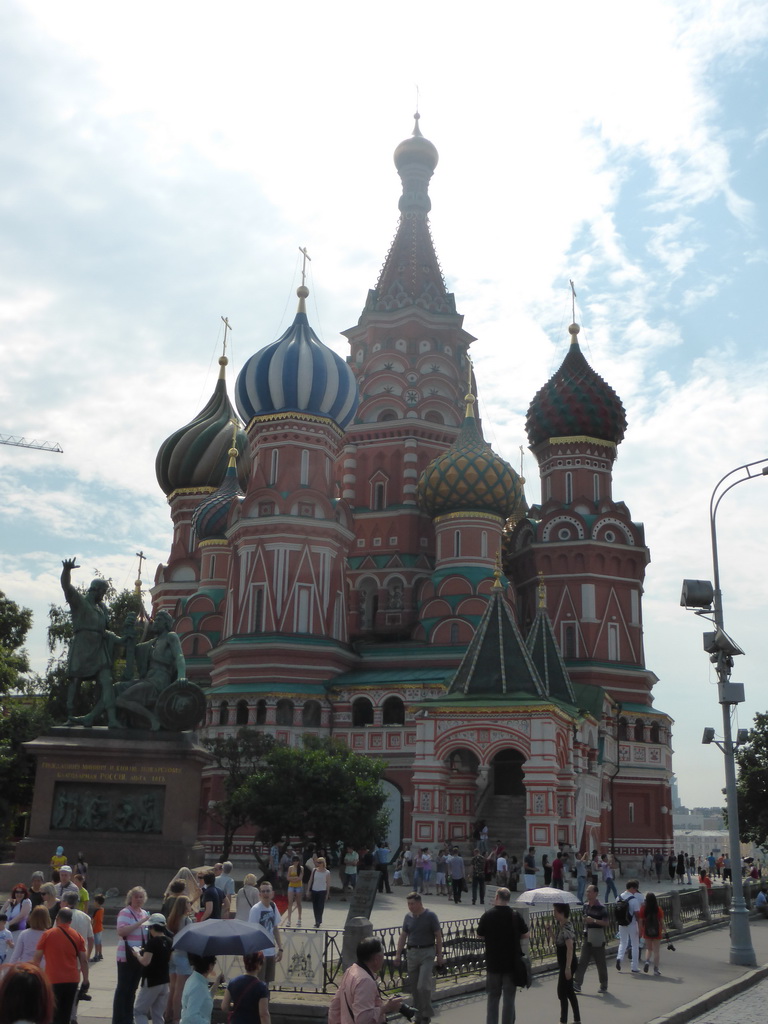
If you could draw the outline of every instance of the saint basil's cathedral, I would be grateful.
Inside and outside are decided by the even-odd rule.
[[[169,610],[176,622],[191,678],[207,692],[204,736],[230,736],[245,724],[295,746],[307,735],[332,736],[360,753],[385,759],[392,848],[407,840],[424,847],[466,838],[479,818],[519,856],[525,848],[613,851],[628,868],[648,849],[671,850],[671,719],[653,707],[654,674],[643,663],[642,583],[649,556],[642,527],[613,495],[613,466],[627,423],[619,396],[587,362],[578,344],[579,325],[571,324],[561,366],[530,402],[525,426],[541,477],[541,505],[527,505],[522,477],[486,443],[476,414],[469,334],[444,281],[430,235],[428,185],[438,161],[437,149],[419,131],[418,116],[413,134],[395,149],[394,161],[402,183],[397,234],[356,326],[343,332],[350,345],[346,361],[321,342],[308,322],[303,284],[294,321],[279,339],[250,356],[235,381],[235,410],[227,392],[225,356],[213,396],[197,417],[165,440],[157,456],[156,475],[170,506],[174,537],[167,563],[158,567],[153,590],[154,611]],[[209,769],[201,796],[201,841],[214,853],[221,843],[203,809],[222,795],[221,780]]]

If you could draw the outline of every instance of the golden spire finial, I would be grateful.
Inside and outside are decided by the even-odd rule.
[[[546,609],[546,586],[544,582],[544,576],[542,571],[539,571],[538,576],[539,581],[538,586],[538,609]]]
[[[467,363],[468,367],[467,380],[467,392],[464,398],[466,404],[465,411],[465,417],[474,417],[474,405],[476,400],[472,390],[472,362],[471,357],[467,353]]]
[[[232,442],[231,447],[228,451],[229,460],[227,469],[236,467],[236,461],[239,453],[236,444],[237,433],[239,425],[237,420],[233,418],[230,422],[232,427]]]
[[[501,578],[503,574],[501,556],[501,550],[499,547],[495,556],[494,581],[492,588],[494,590],[498,590],[503,589]]]

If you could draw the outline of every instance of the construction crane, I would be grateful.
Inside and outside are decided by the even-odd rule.
[[[64,453],[60,444],[46,441],[29,440],[23,437],[10,435],[0,434],[0,444],[41,450],[59,453]]]

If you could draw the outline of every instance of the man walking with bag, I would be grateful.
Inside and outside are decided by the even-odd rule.
[[[609,923],[607,909],[598,901],[598,887],[590,884],[586,890],[586,902],[583,909],[584,939],[573,985],[573,991],[580,994],[583,981],[590,959],[594,959],[597,969],[601,994],[608,991],[608,978],[605,955],[605,947],[606,929]]]
[[[497,890],[492,909],[483,914],[478,923],[477,932],[485,940],[486,952],[486,973],[487,1009],[486,1024],[499,1024],[499,1005],[503,995],[501,1024],[515,1024],[515,1000],[517,984],[523,983],[524,972],[522,941],[528,932],[528,927],[522,916],[510,906],[511,892],[504,886]]]

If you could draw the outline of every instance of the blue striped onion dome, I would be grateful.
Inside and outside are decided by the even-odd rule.
[[[237,418],[226,391],[225,370],[228,360],[223,355],[219,360],[221,370],[214,392],[203,410],[189,423],[177,430],[162,443],[156,458],[156,475],[159,485],[166,495],[178,490],[204,490],[217,488],[221,482],[228,465],[228,452],[232,444],[232,424]],[[249,477],[248,440],[244,430],[238,429],[234,446],[238,451],[237,467],[240,484],[244,489]]]
[[[460,431],[452,447],[433,460],[422,473],[418,483],[417,495],[420,508],[433,518],[454,512],[479,511],[497,515],[505,520],[525,508],[524,481],[507,462],[495,454],[479,432],[472,410],[473,396],[468,395],[465,418]]]
[[[236,465],[237,449],[232,447],[229,451],[229,464],[222,482],[218,489],[198,505],[192,516],[192,525],[199,541],[205,540],[224,539],[230,510],[235,501],[244,496],[240,484]]]
[[[359,400],[356,379],[352,370],[342,357],[323,344],[309,325],[303,301],[310,292],[302,285],[297,291],[300,300],[299,309],[292,324],[278,340],[256,353],[245,363],[237,379],[235,395],[237,406],[244,421],[248,423],[255,417],[279,413],[296,413],[332,419],[343,431],[354,416]]]

